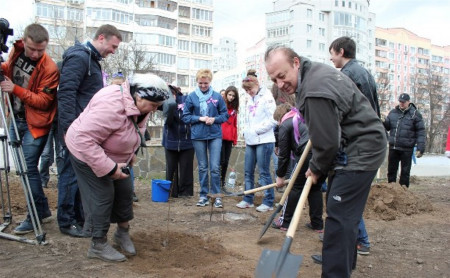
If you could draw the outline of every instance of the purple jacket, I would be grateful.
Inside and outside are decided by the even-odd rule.
[[[123,94],[119,85],[112,85],[104,88],[94,95],[85,109],[74,122],[70,125],[65,138],[66,144],[72,155],[84,162],[89,166],[98,177],[102,177],[106,175],[114,168],[116,163],[126,163],[130,162],[141,143],[140,137],[136,130],[131,118],[132,116],[136,120],[140,113],[135,104],[133,99],[130,94],[128,83],[123,83]],[[143,135],[149,114],[144,119],[138,123],[139,129]]]

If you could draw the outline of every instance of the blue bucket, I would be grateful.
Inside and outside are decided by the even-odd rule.
[[[170,189],[171,185],[171,181],[163,180],[152,180],[152,201],[155,202],[167,202],[169,198]]]

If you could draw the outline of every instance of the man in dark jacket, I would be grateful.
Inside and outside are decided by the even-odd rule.
[[[7,62],[1,64],[5,79],[0,84],[2,91],[9,93],[19,137],[17,139],[13,123],[11,125],[8,140],[21,140],[24,158],[26,163],[28,179],[37,214],[29,212],[25,221],[13,230],[15,234],[24,234],[34,231],[30,214],[35,215],[34,221],[40,221],[51,216],[47,198],[42,188],[38,167],[39,158],[45,146],[56,111],[56,91],[59,79],[59,72],[57,66],[45,51],[49,41],[49,35],[46,29],[38,24],[30,24],[25,28],[23,39],[16,41]]]
[[[76,237],[84,237],[82,226],[84,222],[84,217],[76,177],[69,159],[70,156],[64,141],[64,137],[70,125],[79,115],[87,105],[95,93],[99,91],[104,86],[101,66],[99,62],[110,54],[114,54],[118,47],[122,39],[120,32],[114,26],[106,24],[99,27],[92,42],[88,42],[84,44],[77,43],[65,51],[61,70],[61,78],[58,93],[58,128],[60,144],[61,146],[58,155],[63,161],[61,169],[58,169],[59,173],[58,186],[58,210],[57,217],[60,231],[65,234]]]
[[[312,155],[306,175],[311,178],[314,186],[320,186],[327,174],[329,183],[327,194],[327,216],[325,225],[324,240],[322,252],[323,256],[318,256],[322,262],[322,277],[350,277],[352,269],[356,263],[356,243],[359,223],[369,194],[371,183],[384,159],[386,148],[386,138],[382,123],[371,107],[369,102],[358,89],[351,79],[342,73],[324,64],[312,62],[304,57],[300,57],[293,49],[283,46],[268,47],[265,56],[265,63],[268,74],[274,83],[282,90],[290,94],[296,94],[296,105],[304,118],[309,130],[310,139],[312,143]]]
[[[356,43],[349,37],[344,37],[336,38],[330,45],[329,50],[331,57],[330,59],[334,64],[336,68],[341,68],[341,72],[348,76],[357,86],[358,88],[369,101],[372,107],[380,118],[380,112],[376,84],[372,75],[356,61]],[[370,255],[370,242],[363,218],[362,217],[358,227],[357,252],[362,255]]]
[[[409,187],[409,181],[411,165],[411,158],[413,153],[414,147],[417,143],[417,148],[416,157],[419,158],[423,155],[425,148],[426,135],[425,134],[425,129],[421,114],[416,108],[414,104],[410,102],[410,96],[404,92],[399,98],[399,105],[389,112],[388,116],[383,123],[385,128],[389,131],[389,144],[388,167],[388,182],[396,182],[396,178],[399,164],[399,161],[401,165],[400,184]]]

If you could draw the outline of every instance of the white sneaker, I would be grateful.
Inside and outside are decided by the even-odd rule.
[[[265,212],[273,210],[273,207],[270,207],[264,204],[262,204],[255,209],[260,212]]]
[[[249,203],[245,201],[243,201],[239,202],[237,205],[236,203],[236,207],[243,209],[254,207],[254,205]]]

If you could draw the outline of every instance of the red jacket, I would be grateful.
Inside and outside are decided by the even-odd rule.
[[[25,109],[25,116],[30,132],[34,138],[38,138],[49,133],[57,109],[56,96],[57,87],[59,82],[59,71],[56,65],[48,55],[44,53],[33,71],[28,84],[28,88],[23,88],[17,85],[14,88],[12,93],[20,99],[24,105]],[[15,62],[24,50],[23,40],[19,40],[14,43],[14,47],[9,56],[9,60],[1,65],[4,75],[13,80],[13,71]]]
[[[228,108],[228,113],[229,117],[227,121],[223,123],[222,124],[222,139],[228,141],[232,141],[234,146],[235,145],[237,144],[237,112],[236,110],[232,108]]]
[[[446,145],[446,149],[445,153],[448,158],[450,158],[450,124],[448,128],[447,140]]]

